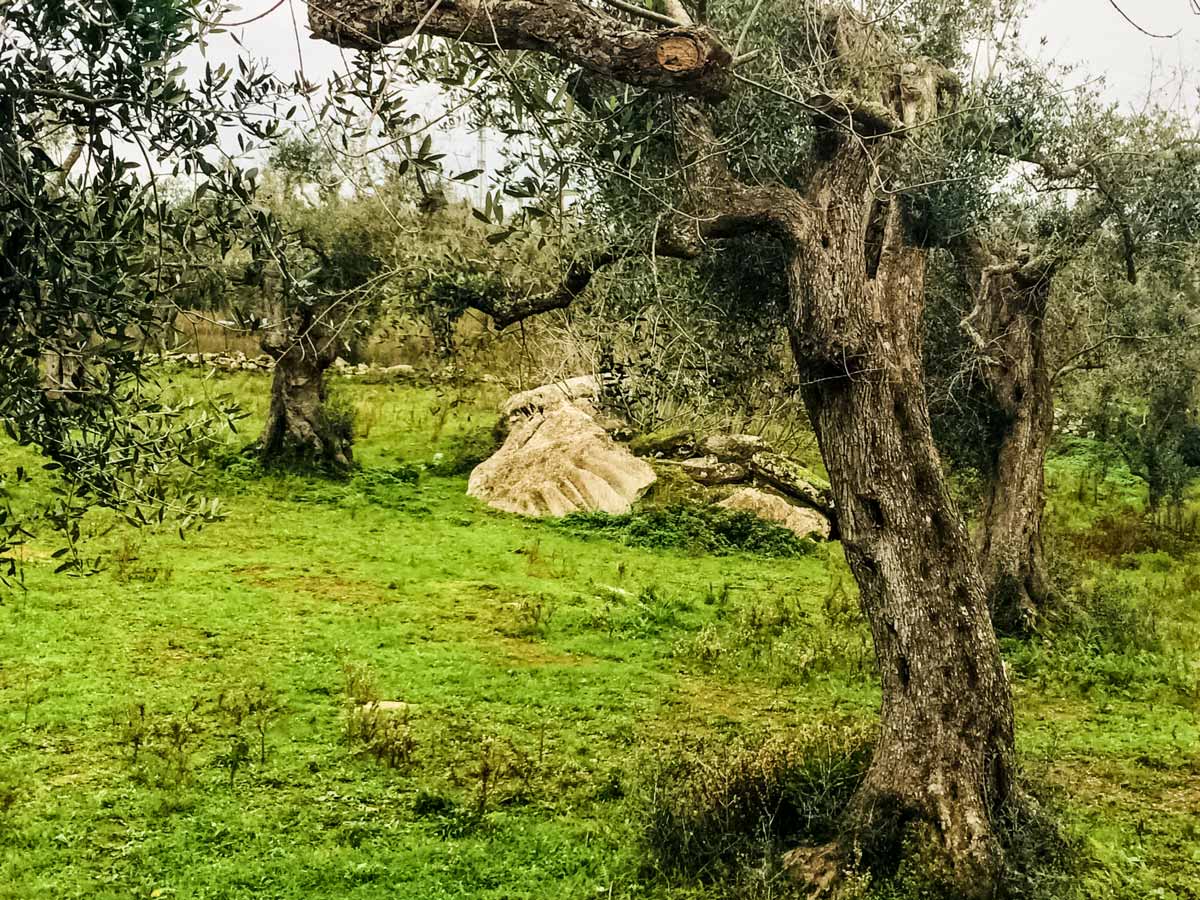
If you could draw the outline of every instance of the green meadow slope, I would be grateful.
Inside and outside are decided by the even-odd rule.
[[[26,547],[25,588],[6,591],[0,603],[0,898],[663,898],[786,895],[769,871],[732,876],[679,837],[713,825],[700,808],[725,796],[702,773],[786,745],[820,757],[803,789],[836,799],[853,767],[843,759],[870,736],[877,700],[870,645],[837,544],[765,555],[729,547],[719,554],[694,552],[700,521],[679,532],[680,515],[608,533],[494,513],[465,496],[465,468],[487,445],[497,397],[483,389],[444,391],[346,382],[338,390],[358,412],[360,473],[345,483],[263,472],[221,452],[204,476],[205,489],[221,497],[228,518],[182,540],[174,532],[133,531],[105,513],[88,517],[87,548],[106,555],[106,570],[85,579],[52,574],[52,540]],[[1046,896],[1200,898],[1200,692],[1196,659],[1200,557],[1181,540],[1167,545],[1137,526],[1138,485],[1115,467],[1097,476],[1089,444],[1077,442],[1052,461],[1054,548],[1075,567],[1081,609],[1053,637],[1006,645],[1026,774],[1063,817],[1086,862],[1072,877],[1044,887]],[[252,436],[268,383],[261,375],[208,380],[177,374],[178,391],[231,391],[251,412],[229,449]],[[766,808],[742,854],[773,853]],[[4,444],[0,462],[37,464],[29,454]],[[47,487],[42,478],[15,500],[28,505]]]

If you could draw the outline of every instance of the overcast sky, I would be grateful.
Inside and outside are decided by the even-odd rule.
[[[1200,16],[1193,11],[1191,0],[1119,0],[1120,8],[1141,28],[1151,33],[1176,36],[1169,38],[1154,38],[1140,32],[1123,17],[1109,0],[1041,0],[1024,29],[1023,39],[1029,51],[1045,59],[1081,64],[1082,71],[1105,77],[1110,98],[1139,108],[1145,103],[1148,91],[1155,90],[1164,104],[1171,105],[1179,98],[1187,109],[1196,109],[1199,81],[1193,71],[1182,85],[1176,77],[1179,71],[1200,64]]]
[[[1103,76],[1110,99],[1140,108],[1152,90],[1163,104],[1195,111],[1200,100],[1197,90],[1200,80],[1193,72],[1181,82],[1177,73],[1191,65],[1200,65],[1200,16],[1193,11],[1193,0],[1115,0],[1137,27],[1125,19],[1112,0],[1040,0],[1023,29],[1022,40],[1030,53],[1047,60],[1078,64],[1077,81]],[[283,77],[302,69],[309,82],[322,83],[330,73],[346,68],[346,58],[338,48],[307,36],[305,0],[285,0],[279,8],[256,22],[211,39],[208,58],[232,62],[238,51],[230,35],[237,35],[252,55],[267,59],[275,72]],[[475,167],[478,143],[465,133],[452,139],[440,149],[451,154],[447,169]],[[226,21],[249,19],[270,7],[274,0],[243,0],[243,10],[228,14]],[[433,108],[437,105],[435,92],[425,88],[411,99]],[[1157,39],[1138,30],[1149,32],[1174,37]]]

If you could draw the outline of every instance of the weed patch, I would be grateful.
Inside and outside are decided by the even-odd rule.
[[[690,553],[723,555],[737,552],[776,558],[800,557],[812,554],[816,548],[815,543],[773,523],[766,522],[750,513],[694,504],[677,504],[663,507],[650,507],[621,515],[598,513],[572,513],[554,524],[578,536],[597,535],[621,541],[630,546],[645,548],[682,550]]]
[[[661,877],[735,886],[740,897],[754,884],[762,886],[780,880],[780,858],[787,849],[800,844],[821,844],[836,836],[838,818],[867,770],[873,744],[870,733],[860,728],[825,728],[802,738],[772,736],[753,743],[739,741],[715,748],[702,742],[683,749],[651,767],[641,795],[644,849],[652,872]]]
[[[1179,560],[1197,545],[1194,532],[1169,527],[1152,519],[1130,512],[1102,514],[1085,529],[1069,533],[1066,538],[1075,554],[1088,559],[1118,562],[1130,556],[1147,552],[1163,552]]]

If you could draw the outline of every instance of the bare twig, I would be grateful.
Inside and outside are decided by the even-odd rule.
[[[735,60],[740,55],[745,39],[759,12],[764,0],[756,0],[755,4],[745,21],[739,33],[733,53]]]
[[[1149,31],[1141,26],[1129,16],[1115,0],[1109,0],[1110,4],[1125,20],[1129,24],[1140,32],[1150,37],[1158,39],[1171,39],[1179,35],[1180,30],[1170,34],[1160,34]],[[1197,6],[1197,0],[1193,0],[1193,6]]]

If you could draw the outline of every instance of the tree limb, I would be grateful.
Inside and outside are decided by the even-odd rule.
[[[706,27],[686,25],[654,31],[641,30],[580,0],[443,0],[432,4],[426,0],[310,0],[307,11],[312,36],[341,46],[362,49],[377,49],[417,31],[491,48],[545,52],[586,69],[633,86],[685,93],[710,99],[722,99],[730,92],[732,55],[716,34]]]
[[[779,184],[748,185],[735,178],[730,171],[724,147],[715,134],[708,114],[697,101],[683,100],[676,105],[675,115],[678,152],[687,192],[682,215],[676,215],[668,227],[667,238],[662,245],[673,252],[658,251],[659,255],[672,255],[689,258],[699,255],[704,241],[732,237],[752,232],[766,231],[788,240],[808,220],[809,212],[801,196],[794,190]]]
[[[541,313],[567,308],[586,289],[597,272],[623,258],[624,254],[610,250],[587,260],[577,260],[572,263],[558,288],[554,290],[503,301],[498,303],[482,295],[472,298],[471,307],[491,317],[496,328],[500,330]]]
[[[680,24],[687,26],[693,25],[694,21],[680,0],[662,0],[663,8],[667,15]]]
[[[1131,284],[1136,284],[1138,280],[1135,251],[1135,240],[1130,222],[1110,180],[1096,162],[1087,164],[1087,169],[1093,176],[1097,191],[1105,198],[1109,210],[1116,219],[1121,233],[1123,252],[1127,281]]]

